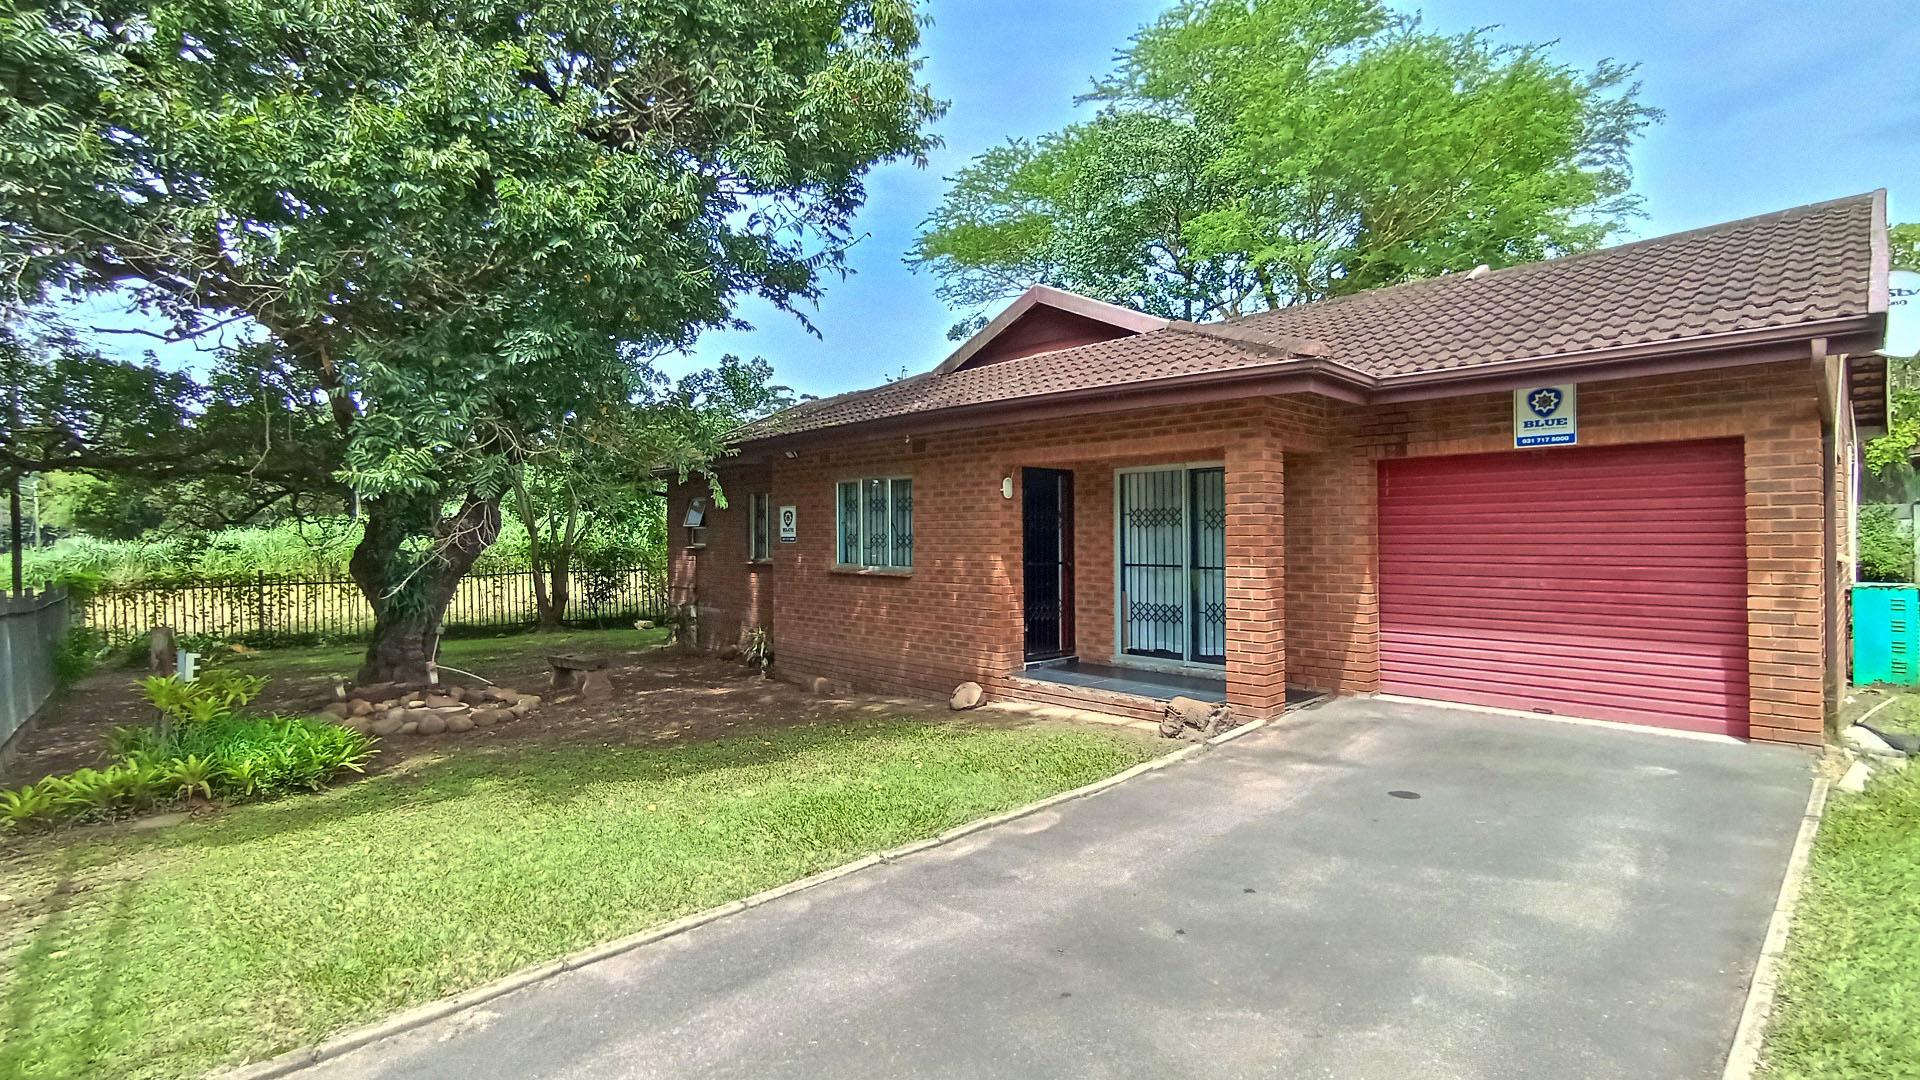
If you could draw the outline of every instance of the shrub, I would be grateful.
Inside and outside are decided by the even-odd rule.
[[[104,632],[97,628],[77,625],[68,630],[56,647],[54,654],[54,672],[57,685],[64,688],[71,686],[89,673],[107,650],[108,643]]]
[[[305,717],[231,717],[178,730],[159,749],[168,760],[200,759],[212,767],[206,779],[217,796],[235,800],[266,797],[294,792],[318,790],[342,771],[360,772],[373,751],[374,739],[353,729]]]
[[[1898,520],[1894,507],[1882,504],[1871,504],[1860,507],[1857,523],[1858,569],[1861,580],[1879,582],[1905,582],[1913,579],[1915,551],[1913,533]]]
[[[215,669],[191,684],[172,677],[144,679],[149,698],[173,721],[166,728],[119,727],[106,740],[116,761],[100,769],[84,768],[11,791],[0,791],[0,828],[13,829],[51,824],[61,820],[104,820],[166,802],[197,798],[239,801],[321,789],[343,772],[360,772],[374,751],[375,739],[352,729],[306,717],[247,716],[236,712],[263,689],[266,679]]]
[[[218,765],[213,761],[199,755],[190,754],[183,758],[174,758],[167,764],[165,775],[167,783],[172,786],[177,797],[192,799],[196,794],[203,799],[212,799],[211,782],[219,772]]]
[[[0,825],[13,829],[48,822],[56,815],[56,802],[54,790],[44,783],[40,785],[29,784],[13,791],[0,791]]]
[[[191,681],[182,680],[176,675],[147,677],[141,681],[142,689],[149,702],[174,724],[185,726],[203,725],[227,718],[256,698],[266,685],[267,677],[245,675],[231,669],[209,669]]]

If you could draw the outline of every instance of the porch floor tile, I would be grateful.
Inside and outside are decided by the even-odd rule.
[[[1159,700],[1182,696],[1210,702],[1225,701],[1225,676],[1214,677],[1171,673],[1077,661],[1030,666],[1021,673],[1023,678],[1103,690]]]

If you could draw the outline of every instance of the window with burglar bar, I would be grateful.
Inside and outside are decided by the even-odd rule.
[[[913,566],[912,480],[904,477],[878,477],[843,481],[838,484],[836,504],[837,546],[836,563],[842,566],[875,569],[909,569]]]
[[[770,498],[769,493],[754,493],[749,495],[749,560],[756,562],[768,561],[771,557],[770,533],[771,527]]]

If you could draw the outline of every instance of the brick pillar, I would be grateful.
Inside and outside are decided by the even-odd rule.
[[[1286,682],[1284,528],[1284,466],[1280,447],[1262,435],[1229,448],[1225,462],[1227,599],[1226,642],[1227,697],[1236,712],[1253,717],[1272,717],[1284,710]]]
[[[1826,585],[1822,451],[1817,416],[1793,416],[1783,407],[1781,417],[1769,428],[1748,434],[1745,445],[1751,736],[1756,739],[1814,744],[1822,742],[1825,714],[1824,664],[1826,659],[1823,595]]]

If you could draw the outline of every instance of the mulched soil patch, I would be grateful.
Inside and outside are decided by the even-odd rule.
[[[658,646],[613,649],[569,648],[606,657],[613,691],[609,700],[595,703],[557,699],[548,688],[550,643],[535,635],[512,639],[483,661],[468,658],[462,664],[498,684],[541,696],[544,702],[529,717],[492,728],[428,736],[396,735],[383,739],[373,765],[381,772],[409,759],[469,747],[480,749],[514,746],[579,744],[656,746],[868,714],[943,719],[952,715],[938,703],[857,696],[820,697],[794,685],[764,678],[742,664]],[[73,688],[17,740],[0,780],[7,787],[106,761],[106,736],[116,726],[151,723],[155,717],[138,690],[138,670],[122,669],[95,673]],[[334,681],[326,674],[277,675],[269,652],[235,665],[242,670],[274,676],[254,710],[305,714],[327,699]],[[482,685],[449,673],[443,679],[450,685]]]

